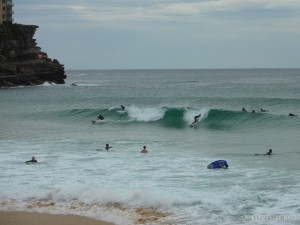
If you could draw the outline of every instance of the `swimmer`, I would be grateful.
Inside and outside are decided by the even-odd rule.
[[[113,147],[108,145],[110,144],[106,144],[105,150],[109,150],[109,149]]]
[[[146,146],[143,146],[143,148],[141,152],[142,153],[148,153],[148,149],[147,151]]]

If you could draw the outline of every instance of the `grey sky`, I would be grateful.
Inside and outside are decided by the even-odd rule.
[[[52,58],[56,58],[65,65],[65,69],[114,69],[209,68],[244,68],[259,67],[268,68],[295,67],[299,68],[300,62],[300,0],[190,0],[184,1],[168,0],[54,0],[14,0],[14,18],[16,23],[29,24],[35,24],[40,26],[35,36],[40,47]]]

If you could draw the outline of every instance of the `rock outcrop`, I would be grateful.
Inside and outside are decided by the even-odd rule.
[[[59,84],[63,84],[66,77],[63,65],[59,63],[56,59],[52,59],[48,58],[47,54],[41,51],[41,48],[37,46],[36,41],[33,37],[38,26],[34,25],[25,25],[19,24],[5,23],[0,25],[0,87],[23,86],[44,84],[45,81]]]

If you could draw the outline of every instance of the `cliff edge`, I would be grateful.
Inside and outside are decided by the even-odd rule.
[[[19,24],[5,23],[0,25],[0,87],[26,86],[43,84],[45,81],[58,84],[65,84],[64,80],[66,77],[64,69],[64,65],[60,64],[57,60],[48,58],[47,54],[41,51],[41,48],[37,46],[36,41],[33,37],[38,26],[34,25],[25,25]]]

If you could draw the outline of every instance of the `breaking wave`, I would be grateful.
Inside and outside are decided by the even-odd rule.
[[[289,117],[285,115],[274,115],[276,114],[257,112],[259,113],[247,113],[239,111],[220,109],[214,109],[202,108],[198,109],[190,107],[139,107],[132,105],[123,110],[119,108],[91,109],[77,109],[49,112],[42,115],[36,115],[35,119],[44,117],[56,119],[63,119],[64,121],[81,122],[85,122],[88,120],[94,120],[101,113],[105,118],[105,123],[115,124],[135,124],[137,123],[152,124],[164,127],[175,128],[185,128],[194,121],[194,116],[201,114],[200,121],[198,128],[211,129],[232,129],[244,127],[250,128],[251,127],[260,127],[279,126],[283,124],[292,125],[290,124],[300,123],[298,117],[291,121]]]

